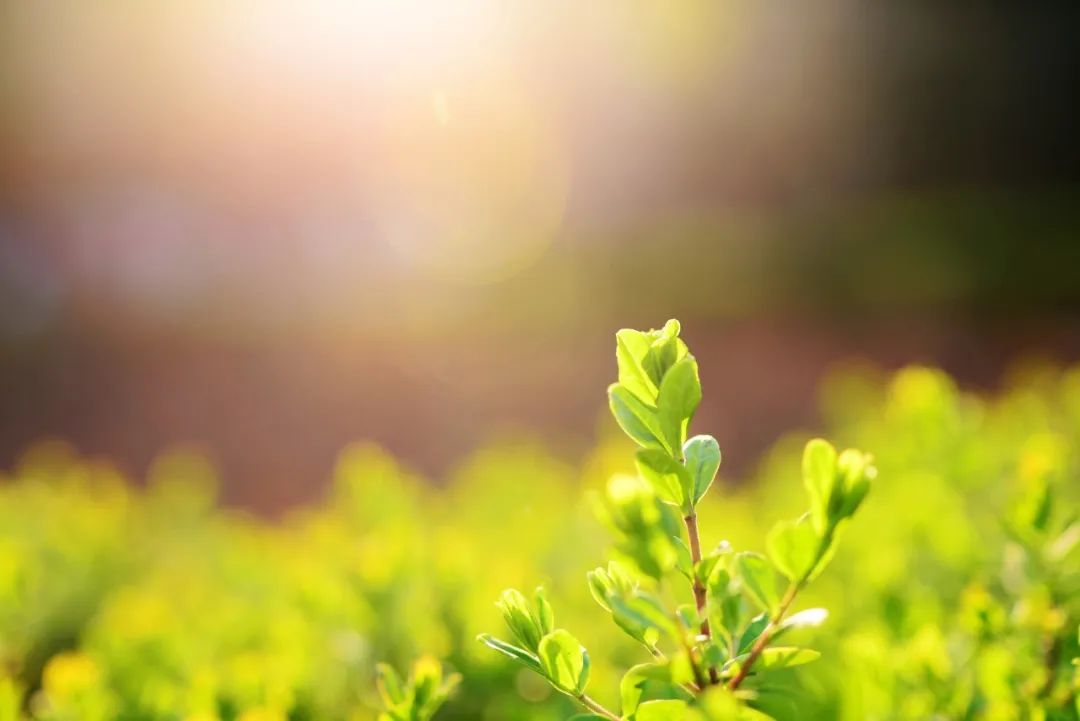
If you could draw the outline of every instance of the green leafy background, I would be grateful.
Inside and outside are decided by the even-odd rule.
[[[383,659],[402,669],[424,651],[440,658],[464,679],[439,719],[566,719],[577,713],[570,700],[475,641],[477,633],[502,627],[494,601],[506,587],[546,587],[560,627],[570,630],[591,652],[589,695],[617,709],[621,674],[642,660],[639,647],[608,621],[591,596],[585,574],[610,556],[610,539],[587,500],[616,472],[633,472],[633,450],[611,423],[586,461],[576,466],[527,438],[495,442],[466,458],[442,487],[431,486],[373,445],[350,446],[340,456],[332,490],[324,500],[273,524],[216,504],[213,471],[199,456],[179,451],[159,457],[143,490],[135,490],[108,464],[53,443],[34,447],[0,485],[0,720],[304,720],[376,718],[375,663]],[[909,368],[889,377],[870,371],[834,375],[822,388],[823,435],[873,453],[880,475],[827,571],[800,597],[799,608],[828,607],[830,616],[821,627],[793,629],[823,654],[815,663],[785,672],[785,699],[766,710],[779,719],[1075,719],[1077,625],[1080,620],[1080,546],[1076,522],[1080,452],[1080,370],[1032,369],[992,398],[961,392],[945,374],[926,368]],[[727,538],[737,547],[764,553],[767,529],[803,509],[799,459],[808,433],[794,432],[776,442],[749,480],[721,477],[698,509],[706,549]],[[1022,547],[1049,548],[1042,564],[1025,563]]]

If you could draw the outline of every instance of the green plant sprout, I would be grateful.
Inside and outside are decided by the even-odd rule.
[[[433,658],[424,656],[415,661],[407,678],[403,680],[391,666],[381,663],[376,666],[376,685],[383,707],[378,721],[427,721],[432,718],[460,682],[461,678],[458,674],[445,674],[439,662]]]
[[[519,590],[506,590],[497,604],[512,635],[510,642],[483,633],[478,640],[545,678],[555,689],[577,700],[588,711],[575,719],[658,721],[681,719],[767,719],[756,703],[774,673],[816,660],[818,651],[779,643],[792,629],[821,625],[828,613],[819,608],[790,613],[799,592],[829,564],[845,521],[854,514],[866,496],[876,471],[869,456],[853,449],[839,453],[823,439],[808,442],[803,456],[802,476],[810,501],[809,511],[797,519],[778,523],[766,538],[767,556],[752,552],[737,552],[726,542],[703,555],[698,530],[698,506],[714,482],[722,457],[715,437],[687,434],[702,397],[697,363],[680,336],[680,324],[672,319],[659,331],[619,330],[615,337],[619,380],[608,388],[611,411],[622,430],[639,446],[635,458],[638,475],[613,477],[598,505],[599,516],[613,532],[618,560],[587,574],[592,596],[620,629],[643,646],[652,659],[628,669],[620,684],[621,712],[611,711],[588,695],[589,653],[569,631],[556,627],[553,609],[540,588],[530,602]],[[780,574],[788,581],[785,589],[777,582]]]

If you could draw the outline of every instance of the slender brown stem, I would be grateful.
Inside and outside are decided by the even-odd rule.
[[[620,717],[613,713],[585,694],[581,694],[575,698],[592,712],[612,721],[620,721]]]
[[[792,582],[786,592],[769,623],[755,642],[744,663],[741,664],[737,674],[728,682],[728,688],[733,691],[738,688],[748,675],[753,665],[766,648],[776,629],[783,619],[802,585],[803,581]]]
[[[711,632],[708,618],[705,611],[707,598],[705,586],[697,574],[697,566],[701,560],[701,553],[696,511],[684,517],[690,543],[691,557],[694,568],[693,591],[697,610],[702,619],[700,630],[701,634],[707,638],[711,638]],[[713,684],[719,683],[719,678],[716,668],[709,666],[709,681]]]

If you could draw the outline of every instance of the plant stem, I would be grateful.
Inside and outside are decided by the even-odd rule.
[[[740,665],[739,672],[728,682],[728,688],[734,692],[749,674],[752,666],[766,648],[773,634],[785,615],[805,581],[805,578],[790,584],[776,611],[766,627],[755,642],[744,663]]]
[[[620,721],[620,717],[610,711],[588,696],[583,693],[575,698],[592,712],[613,721]]]
[[[702,619],[700,630],[702,635],[711,639],[711,632],[708,619],[705,613],[706,601],[706,590],[700,578],[697,577],[697,566],[701,560],[701,553],[696,510],[684,517],[689,539],[692,561],[694,568],[693,591],[697,610]],[[709,682],[715,685],[720,682],[717,670],[710,665],[709,670]]]

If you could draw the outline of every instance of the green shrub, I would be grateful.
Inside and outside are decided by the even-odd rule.
[[[839,453],[820,438],[807,443],[802,460],[802,477],[811,508],[796,519],[775,524],[767,538],[768,557],[751,551],[736,552],[726,541],[703,555],[698,530],[698,506],[713,484],[722,459],[717,439],[707,435],[687,436],[702,396],[697,364],[679,335],[679,322],[670,320],[660,331],[620,330],[617,335],[618,382],[608,388],[611,410],[622,431],[640,447],[635,456],[638,475],[613,477],[598,510],[614,536],[619,560],[589,573],[588,582],[595,600],[623,632],[643,646],[652,659],[629,668],[620,683],[620,713],[614,713],[588,695],[590,654],[569,631],[555,627],[553,609],[540,588],[531,604],[518,590],[505,591],[498,605],[514,641],[507,642],[485,634],[479,640],[546,679],[557,690],[577,700],[596,718],[654,721],[695,717],[715,719],[757,718],[764,715],[756,709],[766,695],[780,693],[781,672],[815,660],[819,653],[804,647],[778,644],[792,631],[821,624],[829,614],[821,607],[790,614],[797,595],[823,570],[833,556],[846,522],[864,501],[876,471],[869,457],[855,449]]]

